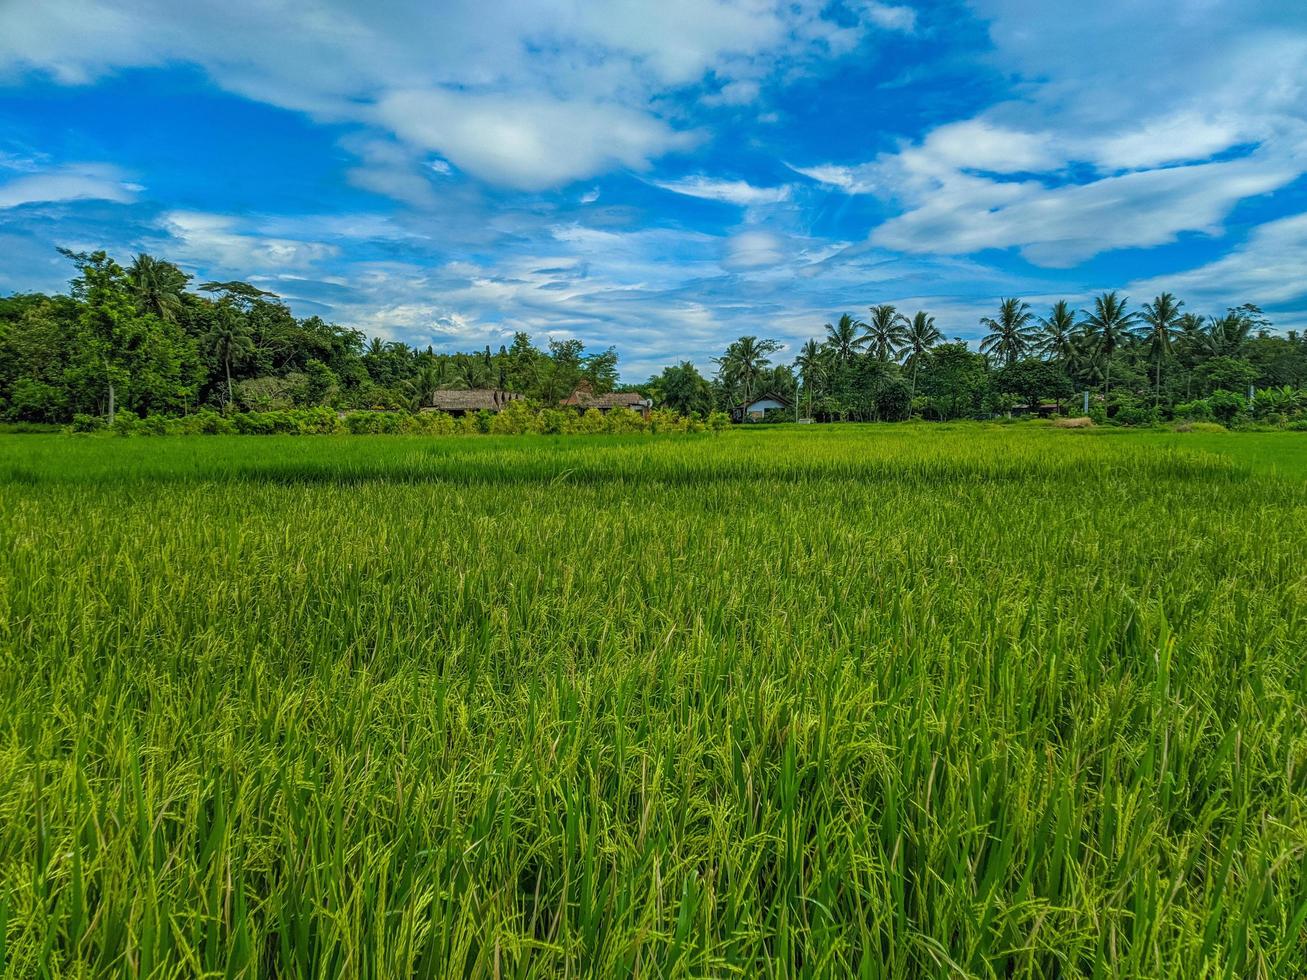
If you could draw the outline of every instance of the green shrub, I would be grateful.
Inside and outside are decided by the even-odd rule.
[[[1204,398],[1175,405],[1173,412],[1175,418],[1196,421],[1205,421],[1212,419],[1212,408],[1210,402]]]
[[[538,414],[531,409],[528,403],[523,400],[510,401],[498,414],[492,416],[489,423],[489,432],[493,434],[531,434],[543,432],[543,424]]]
[[[608,431],[604,416],[596,408],[590,408],[580,417],[576,432],[588,434],[599,434]]]
[[[1127,404],[1119,407],[1116,413],[1110,420],[1116,424],[1129,427],[1146,426],[1156,423],[1157,417],[1156,412],[1150,407],[1137,404]]]
[[[81,413],[77,413],[73,417],[70,427],[71,431],[76,432],[93,432],[101,430],[105,427],[105,423],[102,417]]]
[[[1219,390],[1212,393],[1207,400],[1210,406],[1212,418],[1226,425],[1230,424],[1246,412],[1247,402],[1245,397],[1234,392]]]
[[[707,429],[714,432],[720,432],[730,427],[731,421],[729,414],[719,411],[713,411],[708,416],[706,422]]]
[[[641,414],[625,407],[611,409],[604,418],[606,431],[616,434],[627,434],[647,431],[649,423]]]

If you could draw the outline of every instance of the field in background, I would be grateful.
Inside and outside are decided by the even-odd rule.
[[[138,439],[0,436],[0,951],[13,974],[441,975],[1288,976],[1307,974],[1307,438],[1300,434],[1082,433],[1030,427],[916,426],[762,428],[717,436],[460,439],[341,437]]]

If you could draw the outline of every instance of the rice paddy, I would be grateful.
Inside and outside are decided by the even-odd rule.
[[[1303,434],[1096,434],[1014,426],[811,426],[664,437],[237,437],[140,439],[0,436],[0,960],[14,977],[439,976],[1283,977],[1307,975],[1307,443]]]

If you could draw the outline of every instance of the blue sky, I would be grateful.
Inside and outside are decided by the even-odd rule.
[[[1283,328],[1307,328],[1307,5],[1298,0],[1110,0],[1079,4],[1013,0],[919,3],[866,0],[585,0],[390,2],[232,0],[181,5],[170,0],[8,0],[0,5],[0,291],[63,289],[70,269],[54,247],[105,248],[124,259],[142,249],[172,259],[201,278],[243,278],[283,295],[298,314],[317,313],[371,334],[449,350],[502,343],[515,330],[619,347],[628,381],[685,357],[702,364],[741,333],[775,337],[794,348],[840,314],[883,302],[932,311],[947,336],[973,339],[999,296],[1021,295],[1040,308],[1062,296],[1083,304],[1098,289],[1121,287],[1138,302],[1169,288],[1200,313],[1255,301]]]

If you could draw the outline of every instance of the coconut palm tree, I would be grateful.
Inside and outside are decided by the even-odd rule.
[[[867,345],[868,338],[860,333],[867,326],[846,312],[841,316],[835,325],[825,324],[827,334],[826,343],[840,364],[846,364]]]
[[[907,320],[892,304],[883,304],[870,308],[871,316],[865,327],[864,343],[868,345],[876,359],[885,362],[895,360],[906,338]]]
[[[1201,315],[1192,312],[1180,314],[1177,321],[1177,334],[1173,343],[1179,362],[1185,371],[1186,383],[1186,399],[1192,398],[1192,384],[1196,369],[1211,352],[1211,339],[1206,330],[1205,323]]]
[[[1072,335],[1067,357],[1067,369],[1069,374],[1089,389],[1104,381],[1106,360],[1101,351],[1096,336],[1085,330],[1078,330]]]
[[[799,372],[804,387],[808,395],[808,418],[812,416],[812,393],[817,379],[824,375],[826,357],[821,347],[815,339],[809,339],[803,346],[795,361],[795,365]],[[828,332],[831,325],[827,325]]]
[[[228,301],[220,301],[214,308],[214,315],[209,328],[203,339],[204,344],[224,366],[227,392],[227,406],[235,400],[231,371],[232,359],[250,355],[254,350],[254,343],[249,326],[244,317]]]
[[[139,253],[127,270],[128,278],[137,300],[143,310],[153,313],[169,323],[176,323],[183,306],[182,294],[191,277],[172,263],[157,259],[145,253]]]
[[[1231,309],[1222,317],[1209,317],[1207,332],[1209,352],[1211,356],[1237,357],[1243,352],[1254,322],[1237,309]]]
[[[741,337],[729,345],[723,357],[713,359],[719,369],[719,378],[730,390],[739,387],[743,393],[743,402],[746,408],[752,399],[753,386],[758,377],[770,364],[770,355],[779,350],[781,345],[777,341],[769,339],[760,340],[754,336],[750,335]]]
[[[1110,375],[1111,359],[1118,349],[1129,341],[1132,329],[1138,318],[1137,314],[1127,311],[1128,298],[1119,297],[1115,290],[1103,294],[1095,299],[1093,313],[1086,313],[1079,326],[1095,338],[1099,352],[1104,359],[1104,398],[1110,393]]]
[[[431,404],[435,392],[440,389],[443,382],[443,372],[434,361],[430,360],[422,364],[413,377],[404,382],[412,397],[412,405],[414,409]]]
[[[1049,316],[1039,319],[1040,331],[1036,339],[1036,348],[1040,354],[1052,360],[1065,361],[1069,359],[1074,341],[1076,322],[1075,313],[1066,300],[1058,300],[1051,308]]]
[[[936,326],[934,317],[923,311],[917,311],[907,327],[902,352],[905,356],[904,366],[911,369],[910,398],[915,398],[915,387],[918,371],[922,363],[928,360],[931,348],[942,339],[941,333]]]
[[[1024,355],[1036,339],[1036,332],[1030,325],[1034,317],[1029,304],[1017,298],[1003,298],[1000,303],[998,318],[982,317],[979,323],[990,331],[982,340],[980,347],[982,353],[991,354],[1003,361],[1005,366],[1010,366]]]
[[[1162,363],[1171,353],[1173,340],[1178,332],[1178,323],[1181,308],[1184,304],[1167,291],[1156,297],[1152,302],[1144,305],[1141,318],[1144,325],[1140,331],[1141,338],[1148,343],[1149,355],[1155,366],[1155,408],[1160,402],[1160,391]]]

